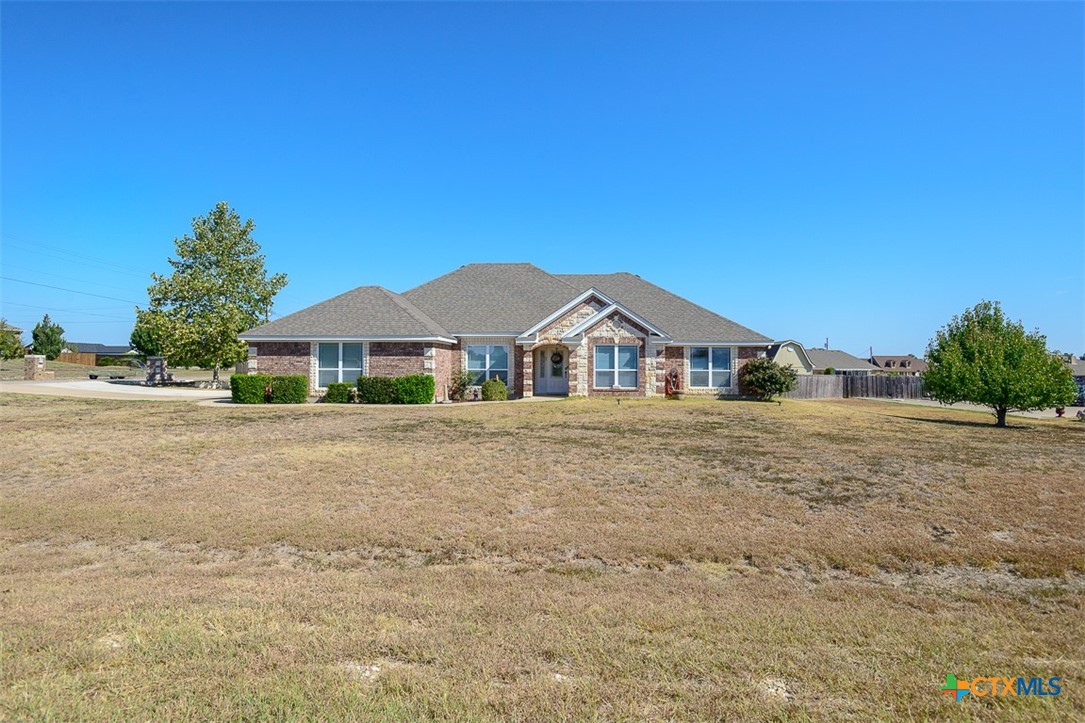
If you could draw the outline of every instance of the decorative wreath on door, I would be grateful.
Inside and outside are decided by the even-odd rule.
[[[551,362],[554,364],[559,364],[563,361],[563,356],[561,352],[556,351],[551,354]]]

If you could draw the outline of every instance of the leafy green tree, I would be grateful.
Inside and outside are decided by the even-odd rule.
[[[791,391],[795,387],[797,380],[797,373],[790,365],[784,366],[767,357],[748,360],[739,370],[738,375],[740,388],[743,393],[768,402],[775,396]]]
[[[192,219],[193,234],[174,240],[177,258],[168,260],[174,270],[170,276],[152,275],[152,284],[148,289],[149,307],[137,310],[137,327],[144,327],[160,345],[160,351],[174,365],[212,367],[217,382],[220,368],[232,366],[246,358],[246,345],[237,338],[240,333],[267,320],[276,294],[288,283],[284,274],[268,276],[259,244],[251,236],[254,226],[252,218],[242,223],[238,214],[225,202],[219,202],[208,215]]]
[[[36,325],[32,331],[32,348],[34,353],[43,355],[49,360],[55,360],[64,348],[65,344],[63,337],[64,329],[50,319],[49,315],[45,314],[41,322]]]
[[[25,355],[25,348],[19,335],[13,328],[8,325],[6,319],[0,318],[0,360],[8,360],[20,358]]]
[[[148,320],[145,313],[143,323],[138,320],[130,336],[130,344],[144,360],[148,357],[163,355],[162,344],[156,334],[156,326],[152,320]]]
[[[998,302],[983,302],[955,317],[929,342],[926,358],[929,368],[923,376],[927,393],[942,403],[969,402],[990,407],[995,414],[997,427],[1005,427],[1007,411],[1036,410],[1069,405],[1076,398],[1076,389],[1069,366],[1064,360],[1049,353],[1046,347],[1046,337],[1037,331],[1026,333],[1021,323],[1007,320]]]

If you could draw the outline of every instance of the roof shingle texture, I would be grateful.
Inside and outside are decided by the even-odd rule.
[[[448,331],[403,296],[378,286],[363,286],[245,332],[245,336],[300,337],[404,337],[417,336],[421,337],[450,336]]]
[[[553,275],[529,263],[471,264],[398,295],[375,285],[359,288],[245,332],[244,336],[321,337],[432,336],[521,334],[589,289],[593,287],[667,333],[675,341],[767,343],[772,340],[629,273]]]
[[[839,350],[832,350],[809,348],[807,354],[815,369],[833,368],[835,370],[859,370],[878,371],[877,367],[864,360]]]
[[[577,296],[580,290],[529,263],[470,264],[405,292],[403,296],[426,311],[453,334],[521,333]]]

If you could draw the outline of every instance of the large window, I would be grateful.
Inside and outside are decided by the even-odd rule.
[[[353,383],[363,372],[362,353],[363,343],[320,343],[318,347],[318,386],[325,389],[328,383],[337,382],[346,382]]]
[[[614,387],[634,389],[638,387],[638,346],[610,345],[597,345],[595,349],[594,370],[594,387],[599,388],[610,388]]]
[[[690,352],[690,387],[701,388],[726,388],[731,386],[731,347],[691,347]]]
[[[473,376],[472,385],[480,385],[488,379],[499,378],[508,386],[509,356],[507,347],[502,345],[467,345],[467,369]]]

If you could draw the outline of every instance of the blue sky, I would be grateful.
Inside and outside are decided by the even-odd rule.
[[[1009,314],[1048,334],[1050,347],[1085,354],[1084,12],[1082,3],[724,3],[712,4],[4,3],[0,9],[2,106],[0,314],[28,330],[47,310],[73,341],[125,342],[152,271],[165,271],[173,240],[222,199],[253,219],[270,268],[291,277],[275,308],[285,314],[362,284],[378,284],[400,292],[471,261],[529,261],[554,272],[632,271],[767,335],[863,353],[923,353],[927,339],[954,314],[984,298],[1000,300]]]

